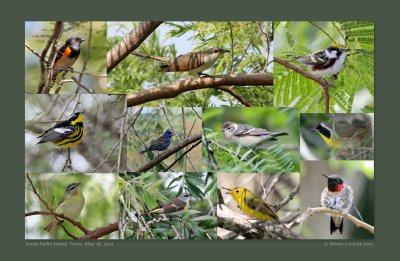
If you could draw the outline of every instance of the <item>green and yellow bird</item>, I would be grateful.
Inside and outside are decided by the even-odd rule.
[[[66,187],[65,191],[54,212],[60,214],[62,214],[68,217],[73,219],[77,218],[80,214],[85,204],[85,198],[82,193],[80,187],[80,183],[71,183]],[[62,222],[53,217],[52,221],[43,229],[49,232],[53,229],[52,228]]]
[[[259,220],[268,220],[276,223],[280,223],[279,218],[269,205],[261,198],[255,195],[249,190],[245,188],[241,187],[237,187],[232,189],[223,188],[230,191],[226,194],[230,194],[237,203],[242,212],[246,214]]]
[[[316,131],[323,140],[328,147],[335,150],[343,149],[347,145],[352,144],[354,145],[360,143],[363,138],[363,134],[367,133],[368,126],[371,124],[365,123],[351,124],[344,122],[339,122],[335,124],[335,132],[327,123],[321,122],[312,130]]]
[[[38,138],[41,138],[37,144],[39,144],[47,142],[51,142],[60,147],[65,148],[70,148],[75,146],[81,142],[83,138],[84,134],[84,127],[83,122],[84,118],[83,114],[85,110],[73,113],[67,120],[58,123],[54,126],[44,131]]]

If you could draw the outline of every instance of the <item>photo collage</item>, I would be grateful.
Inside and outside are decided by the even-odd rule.
[[[374,239],[374,23],[366,21],[62,21],[25,21],[25,239],[196,240],[229,240],[252,239],[264,240],[357,239]]]

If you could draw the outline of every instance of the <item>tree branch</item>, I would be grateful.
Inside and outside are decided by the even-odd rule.
[[[166,151],[166,152],[151,160],[141,167],[136,170],[136,172],[144,172],[150,169],[162,161],[186,146],[199,140],[201,140],[202,136],[203,135],[199,134],[187,138],[184,140],[180,142],[175,146],[167,150]]]
[[[242,235],[246,238],[271,238],[272,235],[275,235],[283,239],[298,239],[299,235],[295,233],[288,228],[283,224],[273,224],[275,223],[260,220],[256,221],[250,221],[248,217],[238,213],[231,210],[225,205],[220,205],[221,210],[217,211],[217,221],[218,227],[221,227],[225,229]]]
[[[240,94],[235,91],[234,91],[232,86],[230,87],[226,86],[217,87],[217,88],[228,93],[241,103],[247,107],[251,107],[251,104],[243,98]]]
[[[158,21],[143,21],[141,23],[122,39],[122,41],[113,47],[108,51],[107,56],[107,74],[133,51],[137,48],[162,22]]]
[[[31,211],[25,213],[25,217],[36,215],[45,215],[56,216],[60,218],[61,219],[66,220],[76,227],[77,227],[86,235],[90,233],[91,233],[91,231],[84,227],[80,222],[73,219],[69,217],[59,213],[48,211]]]
[[[177,158],[174,162],[169,165],[165,171],[167,171],[177,162],[188,153],[202,142],[201,140],[199,141],[193,145],[183,153],[182,154],[181,156]]]
[[[309,208],[302,214],[301,219],[301,223],[305,223],[308,218],[313,215],[316,214],[326,213],[341,216],[346,219],[353,223],[358,227],[361,227],[365,229],[371,233],[374,234],[374,227],[356,218],[350,214],[349,213],[345,214],[341,213],[340,211],[328,208],[322,207],[317,207],[315,208]]]
[[[38,94],[42,93],[47,94],[50,92],[50,87],[49,85],[51,80],[52,70],[56,56],[56,45],[63,31],[64,23],[65,22],[57,21],[55,24],[52,35],[51,36],[48,40],[46,45],[42,51],[40,61],[40,67],[41,71],[40,82],[38,88]],[[52,42],[53,43],[53,47],[48,61],[46,62],[45,58],[48,51],[51,46]],[[46,66],[49,65],[50,69],[47,76],[47,80],[46,77]]]
[[[325,113],[329,113],[329,100],[330,98],[329,93],[329,89],[330,83],[324,79],[317,76],[311,73],[306,71],[299,67],[285,60],[275,57],[274,57],[273,61],[284,66],[285,67],[294,71],[300,74],[306,78],[308,78],[318,83],[322,88],[325,98]]]
[[[241,86],[254,85],[252,86],[265,85],[273,85],[273,74],[263,74],[251,73],[249,74],[237,74],[215,75],[212,77],[202,77],[184,80],[169,84],[164,86],[156,87],[138,92],[130,95],[128,95],[128,107],[139,105],[151,101],[167,98],[173,98],[182,93],[190,91],[208,88],[219,87],[228,85]]]
[[[119,224],[118,222],[114,222],[116,223],[109,224],[103,227],[98,228],[83,236],[77,239],[85,240],[90,239],[97,239],[106,235],[112,234],[111,233],[119,230]]]

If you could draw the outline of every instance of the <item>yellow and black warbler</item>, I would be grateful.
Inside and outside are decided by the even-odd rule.
[[[84,134],[84,129],[83,122],[84,118],[83,114],[85,110],[73,113],[67,120],[57,123],[55,126],[44,131],[38,138],[42,138],[37,144],[48,142],[52,142],[56,145],[63,148],[70,148],[78,144],[82,141]]]
[[[322,122],[317,125],[317,128],[311,129],[318,133],[323,140],[330,148],[335,150],[344,148],[347,145],[356,145],[360,143],[364,137],[367,131],[371,126],[371,123],[355,123],[351,124],[344,122],[337,122],[335,125],[335,130],[331,129],[333,128],[326,123]]]

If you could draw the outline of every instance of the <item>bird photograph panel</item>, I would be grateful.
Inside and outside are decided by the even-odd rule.
[[[30,173],[26,174],[25,189],[25,239],[118,239],[119,210],[118,197],[118,187],[117,174],[103,173],[90,174],[86,173]]]
[[[123,113],[125,109],[126,98],[121,95],[110,96],[104,95],[83,95],[79,94],[73,95],[34,95],[25,95],[25,171],[30,173],[65,172],[97,172],[101,173],[126,171],[126,140],[121,138],[125,121]]]
[[[374,114],[370,113],[351,113],[323,114],[311,114],[301,114],[301,135],[300,150],[302,159],[307,160],[374,160]]]
[[[272,22],[266,21],[174,21],[166,22],[144,21],[134,22],[108,22],[108,41],[110,53],[110,61],[107,65],[108,76],[107,91],[112,94],[129,94],[128,106],[168,106],[172,107],[259,106],[272,106],[273,92],[272,59]],[[127,47],[125,43],[133,43]]]
[[[201,147],[202,131],[202,109],[197,107],[183,108],[155,108],[151,107],[141,108],[128,108],[127,115],[126,131],[128,147],[127,153],[128,163],[128,171],[133,172],[158,171],[183,171],[196,172],[201,171],[202,163]]]
[[[86,22],[74,21],[57,21],[51,22],[25,21],[25,92],[28,94],[67,94],[80,93],[85,94],[102,93],[106,93],[107,74],[106,69],[107,39],[107,26],[106,22],[102,22],[90,21]]]
[[[261,174],[253,173],[244,173],[238,174],[217,172],[218,195],[217,214],[218,224],[217,231],[218,239],[300,239],[300,205],[298,191],[299,193],[300,178],[298,173]]]
[[[261,173],[296,172],[300,171],[299,139],[300,131],[300,114],[298,108],[232,108],[225,107],[221,108],[203,108],[203,156],[204,160],[203,169],[206,171],[221,171],[241,173]]]
[[[374,239],[374,161],[339,161],[332,160],[328,161],[303,161],[302,164],[300,196],[302,220],[301,236],[307,239]]]
[[[119,182],[120,190],[120,238],[127,240],[150,239],[196,239],[209,240],[216,239],[216,231],[217,221],[216,217],[217,187],[217,181],[214,173],[168,172],[163,172],[129,173],[127,174],[120,174]]]
[[[273,69],[274,77],[274,106],[291,106],[300,108],[301,112],[322,113],[346,112],[351,113],[364,112],[369,113],[374,111],[374,22],[364,21],[333,21],[315,22],[311,21],[297,22],[275,21],[274,26],[274,65]]]

